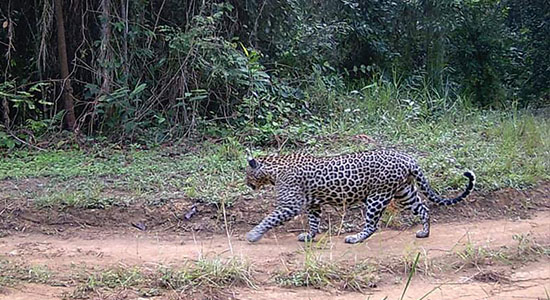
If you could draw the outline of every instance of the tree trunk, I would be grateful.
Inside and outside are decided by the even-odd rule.
[[[128,86],[128,79],[130,76],[129,72],[128,51],[128,35],[129,31],[128,22],[128,18],[129,0],[122,0],[121,3],[121,15],[124,23],[123,46],[123,70],[125,85]]]
[[[101,94],[105,95],[110,93],[111,81],[112,81],[110,72],[111,54],[110,39],[111,35],[110,18],[110,0],[101,0],[102,16],[102,38],[100,52],[101,76],[102,77]]]
[[[9,108],[8,100],[5,96],[2,100],[3,114],[3,119],[6,130],[9,129],[10,125]]]
[[[101,97],[111,94],[112,77],[111,75],[112,61],[112,53],[110,44],[111,32],[110,20],[111,14],[110,15],[111,4],[110,0],[101,0],[101,39],[100,51],[98,60],[101,79],[101,85],[100,92],[97,96],[94,105],[100,102]],[[108,119],[112,117],[115,111],[114,106],[109,104],[106,109],[104,118]],[[95,113],[93,119],[95,118]]]
[[[8,4],[8,19],[4,22],[2,27],[7,27],[7,35],[8,41],[7,46],[7,50],[5,54],[6,62],[6,67],[4,71],[4,75],[3,80],[8,81],[9,70],[10,66],[11,54],[11,50],[15,50],[13,46],[13,23],[11,19],[11,0]],[[9,105],[7,97],[4,96],[2,100],[2,104],[3,118],[5,129],[9,131],[10,125],[10,120],[9,111],[10,113]]]
[[[68,64],[66,45],[65,32],[63,14],[62,0],[55,0],[55,9],[57,28],[58,52],[61,72],[61,76],[63,80],[62,90],[63,96],[63,101],[65,112],[66,112],[65,117],[67,127],[72,131],[76,130],[75,126],[76,120],[75,116],[71,82],[70,83]]]

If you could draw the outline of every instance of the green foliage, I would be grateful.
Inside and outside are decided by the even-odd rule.
[[[531,0],[527,1],[515,0],[504,1],[507,16],[506,23],[511,32],[511,37],[514,41],[512,48],[512,65],[515,69],[508,76],[507,80],[513,88],[513,95],[522,100],[524,104],[534,103],[534,104],[547,102],[550,94],[550,74],[548,71],[550,64],[549,60],[547,59],[550,55],[550,39],[547,38],[550,34],[550,26],[546,23],[547,21],[550,8],[548,1],[540,0]]]
[[[99,119],[101,132],[122,133],[122,139],[142,136],[159,144],[174,135],[179,136],[190,129],[194,129],[202,119],[217,118],[225,118],[234,112],[236,104],[252,90],[259,92],[266,89],[270,83],[270,77],[263,71],[263,67],[259,62],[259,53],[245,48],[238,40],[231,40],[221,35],[224,22],[232,12],[233,6],[227,3],[207,3],[204,8],[206,13],[196,15],[190,20],[188,26],[180,27],[169,25],[161,25],[156,28],[157,33],[153,35],[153,29],[136,27],[136,47],[146,40],[155,42],[156,47],[147,49],[147,51],[136,56],[136,61],[147,64],[148,72],[144,74],[139,69],[128,78],[120,78],[120,80],[134,82],[135,87],[131,88],[126,84],[106,95],[101,94],[100,84],[87,84],[87,98],[93,99],[99,96],[99,102],[94,111]]]
[[[0,97],[7,98],[11,102],[13,107],[22,111],[37,112],[39,105],[46,106],[50,106],[54,104],[42,99],[36,99],[36,94],[42,92],[42,89],[47,88],[49,84],[41,82],[35,83],[31,85],[28,89],[21,89],[16,87],[15,81],[7,81],[0,83]]]
[[[457,75],[456,79],[463,83],[463,88],[466,94],[471,94],[474,101],[484,106],[499,104],[505,97],[503,82],[503,77],[505,73],[505,66],[511,64],[507,59],[507,51],[510,41],[506,34],[503,18],[502,8],[491,1],[466,1],[464,5],[457,7],[457,21],[451,36],[451,46],[452,64],[454,71]]]
[[[0,149],[4,148],[9,149],[13,149],[17,144],[18,143],[14,138],[4,131],[4,126],[0,125]]]
[[[472,169],[478,176],[477,188],[484,190],[492,190],[507,187],[522,188],[550,178],[550,123],[544,111],[534,114],[530,111],[518,110],[508,113],[481,110],[471,107],[467,99],[456,100],[426,89],[380,80],[374,83],[346,92],[339,90],[331,93],[332,87],[319,80],[306,94],[313,108],[330,111],[322,117],[289,118],[287,126],[271,126],[277,130],[277,138],[271,147],[264,148],[265,152],[290,152],[299,150],[321,155],[329,155],[375,148],[396,148],[416,157],[434,187],[444,194],[456,189],[462,189],[465,182],[461,172]],[[117,205],[125,205],[141,201],[152,204],[159,204],[184,196],[209,203],[232,203],[248,191],[243,181],[246,151],[250,141],[258,142],[261,137],[269,141],[273,137],[253,131],[256,127],[251,125],[248,131],[231,132],[229,127],[223,141],[198,143],[145,150],[134,144],[124,151],[114,147],[99,147],[86,151],[71,149],[60,151],[17,151],[5,155],[0,162],[0,180],[31,178],[45,181],[41,189],[29,195],[37,205],[47,207],[68,207],[101,208]]]
[[[52,129],[52,125],[59,125],[63,111],[54,114],[53,108],[54,103],[43,98],[44,94],[49,92],[51,88],[51,84],[44,82],[39,82],[18,86],[15,80],[11,80],[0,83],[0,99],[6,99],[9,107],[18,112],[16,120],[10,120],[14,123],[22,123],[20,127],[14,130],[8,131],[6,127],[6,122],[0,126],[0,149],[6,149],[10,150],[17,146],[22,144],[22,141],[29,141],[33,142],[39,137],[45,134],[48,130]]]
[[[381,79],[429,92],[452,102],[467,98],[473,106],[506,108],[514,102],[522,106],[543,104],[548,97],[548,26],[544,26],[548,4],[542,0],[529,0],[529,6],[518,0],[364,1],[355,0],[315,2],[300,0],[234,1],[169,1],[148,4],[128,1],[127,13],[121,14],[117,2],[110,11],[89,13],[78,10],[66,15],[67,38],[73,89],[80,132],[94,136],[107,136],[116,141],[128,141],[155,146],[183,137],[221,136],[238,131],[251,144],[283,144],[290,140],[286,132],[312,134],[299,125],[298,119],[313,127],[324,126],[318,120],[337,107],[332,101],[357,84],[364,86],[377,85]],[[0,97],[8,102],[10,124],[3,124],[20,139],[28,142],[56,131],[62,126],[63,110],[60,99],[61,82],[48,80],[59,77],[57,64],[44,61],[56,62],[51,5],[43,0],[31,4],[26,0],[12,6],[2,3],[0,8],[8,13],[0,19],[6,27],[0,34],[9,46],[3,81],[0,85]],[[413,101],[409,108],[425,114],[438,114],[445,108],[432,103],[433,99],[421,99],[428,102]],[[26,144],[1,136],[0,147],[9,148]],[[101,28],[109,24],[110,34],[104,36],[105,30],[82,31],[78,28]],[[390,98],[388,106],[403,105]],[[102,14],[109,15],[107,24]],[[8,31],[16,25],[17,31]]]

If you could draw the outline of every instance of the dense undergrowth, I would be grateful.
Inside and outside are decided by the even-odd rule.
[[[205,139],[167,145],[113,144],[91,140],[83,147],[67,144],[57,150],[22,150],[6,153],[0,162],[0,180],[34,178],[41,180],[44,188],[27,196],[38,205],[47,207],[66,206],[93,208],[127,204],[142,201],[152,204],[160,204],[171,199],[184,196],[208,202],[233,202],[247,192],[243,179],[246,152],[249,148],[257,155],[303,151],[318,155],[328,155],[379,148],[392,148],[409,153],[418,159],[435,188],[443,193],[462,188],[465,183],[462,172],[468,168],[478,175],[478,189],[486,191],[507,187],[522,188],[550,178],[550,123],[546,110],[522,110],[513,108],[508,111],[482,110],[471,106],[466,99],[449,100],[445,95],[398,86],[393,83],[380,81],[352,90],[332,90],[322,83],[311,88],[309,96],[321,106],[316,109],[322,112],[303,119],[287,119],[287,124],[269,123],[267,127],[216,127],[219,131],[204,133]]]

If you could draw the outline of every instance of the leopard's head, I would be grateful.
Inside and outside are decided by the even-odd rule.
[[[264,163],[259,160],[250,157],[247,158],[248,162],[248,166],[246,169],[246,182],[247,186],[248,186],[254,190],[258,189],[265,185],[274,184],[273,180],[271,176],[267,171],[265,167]]]

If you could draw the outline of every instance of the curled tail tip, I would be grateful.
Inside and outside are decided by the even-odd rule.
[[[471,171],[467,171],[462,174],[470,180],[473,181],[475,181],[476,177],[474,173]]]
[[[469,179],[466,189],[463,194],[463,197],[466,197],[474,188],[476,182],[476,178],[474,173],[471,171],[466,171],[463,175]]]

